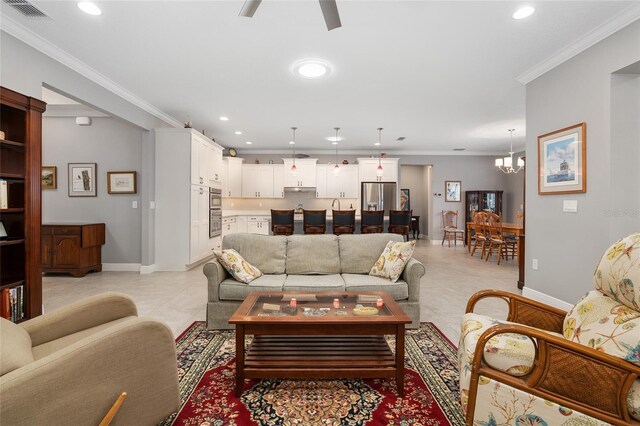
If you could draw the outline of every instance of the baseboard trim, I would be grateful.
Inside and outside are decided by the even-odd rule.
[[[141,263],[102,263],[102,271],[115,272],[113,271],[122,272],[140,272],[141,267]]]
[[[522,291],[522,295],[529,298],[563,310],[568,311],[573,307],[573,305],[564,301],[548,295],[544,293],[537,291],[525,286]]]
[[[159,270],[159,268],[157,264],[152,264],[150,265],[141,265],[140,268],[140,274],[149,274],[155,272]]]

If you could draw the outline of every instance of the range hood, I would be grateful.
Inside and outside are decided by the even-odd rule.
[[[284,187],[284,192],[287,193],[315,193],[316,191],[316,187]]]

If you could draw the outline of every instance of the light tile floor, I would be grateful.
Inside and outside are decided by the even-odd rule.
[[[108,291],[118,291],[131,295],[138,307],[139,315],[153,317],[166,322],[177,336],[194,321],[206,319],[207,282],[200,266],[186,272],[160,272],[142,275],[132,272],[105,272],[89,274],[82,278],[75,278],[65,275],[48,275],[43,278],[43,296],[45,313],[52,310],[88,296]],[[469,297],[478,290],[491,288],[505,290],[521,294],[516,285],[518,272],[516,260],[502,261],[499,267],[494,258],[486,262],[477,255],[473,259],[468,253],[466,248],[460,245],[453,247],[430,245],[428,241],[419,240],[413,256],[426,265],[426,273],[421,282],[421,320],[435,323],[453,343],[457,344],[460,335],[459,324]],[[506,305],[502,302],[479,304],[479,312],[505,317]]]

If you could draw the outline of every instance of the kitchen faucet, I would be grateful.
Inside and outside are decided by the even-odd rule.
[[[340,205],[340,200],[338,199],[334,199],[332,202],[332,203],[331,207],[333,211],[333,209],[336,202],[338,203],[338,210],[341,210]]]

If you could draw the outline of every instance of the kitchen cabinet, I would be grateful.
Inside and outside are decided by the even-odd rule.
[[[89,271],[102,272],[101,253],[101,247],[105,242],[105,223],[83,224],[66,224],[43,224],[41,231],[42,272],[61,272],[68,273],[76,277],[84,277]]]
[[[265,235],[269,235],[270,227],[270,216],[248,216],[247,219],[247,232],[252,233]]]
[[[358,172],[358,166],[352,165],[340,165],[338,174],[334,173],[334,166],[330,165],[326,171],[326,198],[358,198],[359,187]]]
[[[247,165],[246,164],[242,166],[242,197],[247,198],[274,198],[274,165],[251,164]]]
[[[296,159],[295,163],[297,171],[296,174],[291,173],[291,168],[293,164],[293,159],[289,158],[283,158],[284,166],[284,187],[316,187],[316,167],[317,159],[305,158],[307,159]]]
[[[284,198],[285,194],[284,193],[284,165],[273,165],[273,174],[274,178],[273,183],[274,191],[273,189],[274,198]]]
[[[212,256],[212,249],[216,243],[216,238],[210,238],[209,187],[221,188],[223,177],[222,147],[193,129],[179,128],[159,128],[152,131],[155,138],[155,201],[155,244],[156,264],[159,271],[183,271],[191,267],[196,263]],[[181,206],[190,208],[176,208]]]
[[[332,198],[327,196],[327,172],[328,168],[329,168],[327,164],[321,164],[316,166],[316,198]]]
[[[236,219],[236,232],[241,233],[247,233],[247,228],[248,224],[246,216],[237,216]]]
[[[226,235],[238,232],[237,229],[237,218],[235,217],[226,217],[222,219],[222,237],[226,236]]]
[[[360,182],[398,182],[399,173],[398,170],[399,164],[398,159],[388,158],[379,159],[365,158],[358,158],[359,170],[359,178]],[[383,172],[382,176],[377,176],[377,170],[379,165],[383,167]]]
[[[209,235],[209,192],[208,187],[193,185],[191,187],[191,197],[190,212],[191,222],[190,231],[190,239],[189,262],[194,263],[210,255],[213,247],[213,242]]]
[[[223,158],[222,194],[223,198],[240,197],[242,196],[242,168],[244,160],[245,159],[230,157]]]

